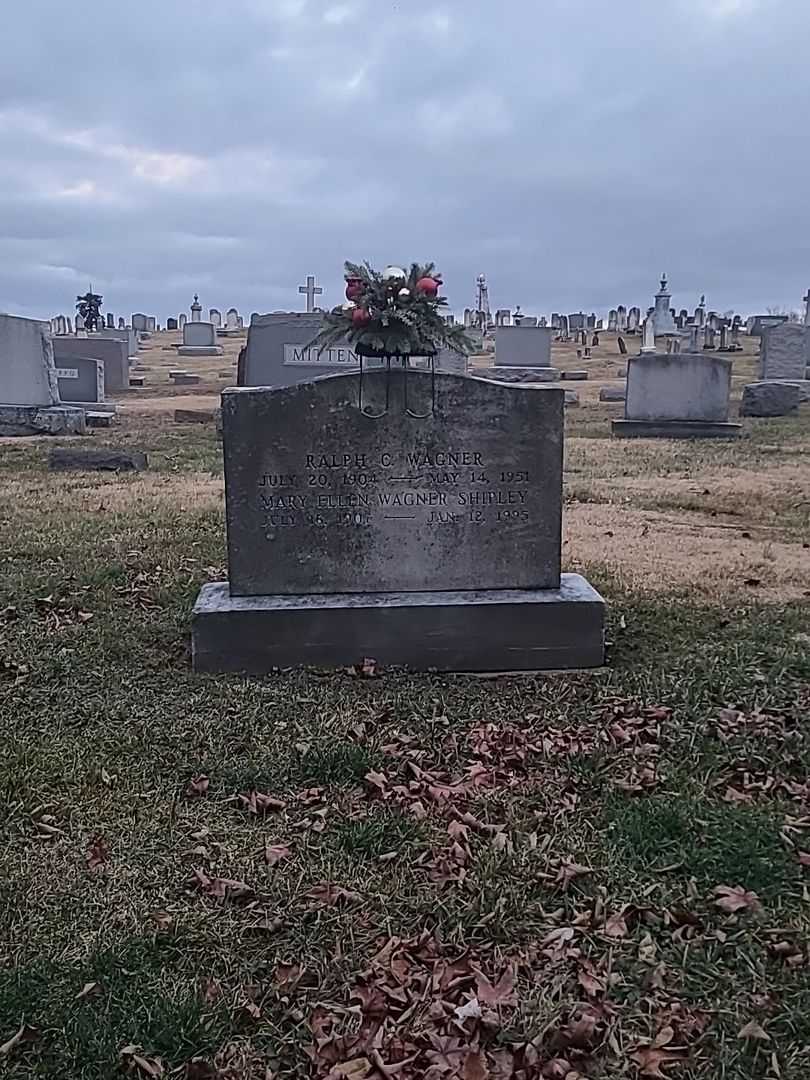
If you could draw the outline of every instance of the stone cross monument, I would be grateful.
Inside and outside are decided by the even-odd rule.
[[[323,288],[315,285],[315,275],[308,275],[306,281],[306,285],[299,286],[298,290],[300,294],[305,294],[307,298],[306,307],[307,314],[315,311],[315,296],[323,294]]]

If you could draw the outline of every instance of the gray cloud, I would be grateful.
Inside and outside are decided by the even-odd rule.
[[[326,303],[340,301],[342,261],[367,257],[376,263],[434,258],[445,274],[448,296],[457,310],[472,302],[476,273],[487,272],[494,304],[544,312],[651,302],[659,273],[668,270],[677,306],[693,307],[703,291],[712,307],[752,311],[775,303],[797,307],[810,278],[810,214],[807,197],[810,8],[800,0],[673,0],[661,6],[638,0],[508,0],[440,0],[435,4],[364,0],[236,0],[209,9],[185,0],[97,6],[91,26],[57,0],[31,0],[4,13],[5,56],[0,81],[0,309],[41,316],[71,311],[74,295],[92,281],[116,314],[145,309],[162,317],[186,308],[197,289],[205,306],[238,306],[243,312],[300,306],[296,287],[310,271],[327,287]]]

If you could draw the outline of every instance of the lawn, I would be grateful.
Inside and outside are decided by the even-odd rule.
[[[283,671],[263,679],[194,677],[189,666],[189,615],[200,584],[225,575],[220,449],[211,426],[186,427],[137,409],[93,442],[148,449],[151,470],[138,476],[49,475],[44,439],[0,444],[0,1076],[96,1079],[114,1076],[249,1080],[298,1075],[339,1078],[632,1078],[805,1080],[810,1074],[808,895],[810,855],[810,486],[808,418],[748,424],[740,444],[612,443],[605,435],[609,410],[587,402],[569,421],[565,566],[584,570],[609,601],[609,663],[597,672],[495,677],[415,675],[362,663],[341,672]]]

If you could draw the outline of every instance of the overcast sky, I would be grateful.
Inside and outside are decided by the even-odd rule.
[[[113,313],[178,314],[198,291],[204,308],[237,306],[242,313],[303,307],[296,287],[315,272],[330,307],[342,300],[343,259],[404,263],[433,259],[444,273],[448,298],[456,311],[473,303],[476,274],[488,275],[492,305],[540,313],[651,304],[661,271],[669,273],[675,307],[693,309],[704,291],[710,308],[748,313],[778,304],[797,309],[810,281],[810,3],[806,0],[232,0],[145,0],[74,6],[59,0],[30,0],[4,8],[0,100],[0,310],[40,317],[73,312],[76,294],[93,283]]]

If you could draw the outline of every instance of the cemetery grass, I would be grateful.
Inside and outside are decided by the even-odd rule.
[[[810,861],[810,660],[807,598],[763,600],[760,589],[735,582],[715,598],[663,580],[654,590],[626,588],[594,545],[583,567],[610,601],[610,663],[602,672],[495,678],[415,676],[361,664],[342,672],[282,672],[262,680],[194,678],[188,667],[189,612],[200,583],[224,574],[219,450],[211,430],[142,422],[104,433],[104,445],[148,446],[153,471],[146,477],[48,476],[42,442],[0,447],[2,587],[0,614],[0,1072],[12,1077],[215,1076],[324,1075],[382,1078],[379,1066],[417,1057],[396,1076],[436,1067],[437,1075],[574,1077],[805,1078],[810,1072],[807,865]],[[567,477],[570,506],[586,496],[616,516],[646,510],[651,493],[614,485],[672,468],[698,475],[735,469],[727,447],[678,446],[675,464],[647,442],[629,454],[578,437],[574,420]],[[803,430],[790,422],[739,443],[737,528],[762,527],[745,489],[746,477],[802,460]],[[784,544],[801,549],[803,521],[775,503],[771,522]],[[473,999],[484,1015],[463,1020],[453,1012]],[[376,1046],[361,1039],[382,1023]],[[698,513],[670,503],[667,513]]]

